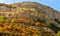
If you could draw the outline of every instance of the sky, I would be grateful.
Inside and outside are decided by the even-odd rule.
[[[20,2],[26,1],[35,2],[41,3],[41,4],[49,6],[56,10],[60,12],[60,0],[0,0],[0,3],[4,3],[8,4]]]

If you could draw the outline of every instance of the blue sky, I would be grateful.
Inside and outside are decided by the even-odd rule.
[[[60,0],[0,0],[0,3],[7,3],[7,4],[19,2],[27,1],[36,2],[49,6],[59,11],[60,11]]]

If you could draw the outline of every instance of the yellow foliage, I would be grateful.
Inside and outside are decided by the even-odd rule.
[[[17,19],[14,18],[14,20],[13,18],[11,22],[13,22]]]
[[[38,34],[34,33],[33,36],[40,36]]]
[[[0,31],[4,30],[2,29],[4,28],[0,27]]]
[[[57,36],[60,36],[60,31],[58,31]]]
[[[36,24],[34,25],[39,26],[40,24],[40,22],[36,22]]]

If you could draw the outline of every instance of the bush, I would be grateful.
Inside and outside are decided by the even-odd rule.
[[[47,22],[46,21],[45,19],[41,18],[37,18],[37,21],[43,23]]]
[[[49,27],[55,31],[56,34],[60,29],[55,25],[53,24],[55,23],[50,23],[50,26]]]
[[[59,32],[55,35],[60,36],[60,31],[57,31]]]

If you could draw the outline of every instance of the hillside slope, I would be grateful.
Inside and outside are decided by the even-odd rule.
[[[57,10],[54,10],[53,8],[50,8],[49,6],[46,6],[39,3],[36,3],[36,2],[21,2],[21,3],[14,3],[14,4],[5,4],[3,3],[4,4],[0,3],[0,31],[1,31],[1,35],[2,35],[2,32],[4,34],[6,33],[7,35],[14,35],[14,36],[16,35],[16,36],[19,35],[19,36],[28,36],[29,35],[29,36],[52,36],[55,35],[56,36],[56,35],[59,36],[59,31],[60,31],[60,16],[59,15],[60,15],[60,12],[58,12]],[[16,34],[14,35],[14,34]],[[12,34],[11,34],[12,33]],[[58,34],[58,35],[57,34]]]

